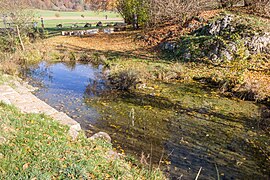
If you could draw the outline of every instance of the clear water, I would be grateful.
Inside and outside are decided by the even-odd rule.
[[[74,66],[74,64],[61,63],[49,64],[44,62],[35,67],[31,67],[26,74],[27,74],[29,82],[34,86],[39,87],[39,90],[35,92],[38,97],[57,109],[66,113],[71,117],[76,119],[80,122],[84,129],[87,129],[90,124],[95,124],[95,122],[99,116],[96,110],[86,105],[84,101],[85,97],[91,97],[96,95],[104,89],[105,85],[102,79],[102,66],[95,68],[88,64],[79,64],[79,63]],[[97,92],[89,91],[85,90],[90,86],[96,86]]]
[[[116,93],[108,90],[104,78],[102,66],[94,67],[90,64],[72,63],[56,63],[50,64],[43,62],[37,66],[29,68],[25,74],[31,84],[40,88],[35,93],[38,97],[57,109],[66,113],[80,123],[85,130],[89,130],[93,133],[100,131],[107,132],[112,137],[114,145],[119,151],[124,151],[140,158],[143,151],[146,161],[155,165],[161,164],[161,166],[171,179],[195,179],[197,173],[202,166],[200,179],[217,179],[217,170],[221,179],[269,179],[269,164],[256,148],[252,147],[250,141],[260,142],[269,147],[269,137],[254,127],[252,122],[259,118],[257,106],[250,102],[242,102],[212,95],[210,91],[197,84],[167,83],[157,82],[159,90],[142,90],[142,92]],[[167,96],[152,95],[162,93]]]

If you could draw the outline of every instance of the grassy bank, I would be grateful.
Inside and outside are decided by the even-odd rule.
[[[137,166],[132,162],[128,161],[126,157],[115,158],[111,153],[112,149],[111,145],[101,140],[91,141],[82,135],[74,142],[67,134],[68,128],[42,115],[32,114],[23,114],[13,107],[2,104],[0,104],[0,125],[2,130],[0,134],[0,179],[87,179],[162,179],[164,178],[159,171],[149,171],[141,166]]]

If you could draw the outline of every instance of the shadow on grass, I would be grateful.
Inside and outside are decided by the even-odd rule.
[[[98,55],[104,55],[109,59],[113,59],[120,58],[125,59],[132,58],[136,59],[153,60],[157,57],[153,55],[146,51],[145,47],[139,48],[132,50],[123,51],[107,50],[99,50],[92,48],[84,48],[70,44],[65,44],[67,45],[59,45],[57,46],[57,50],[63,53],[68,51],[79,52],[88,53]]]

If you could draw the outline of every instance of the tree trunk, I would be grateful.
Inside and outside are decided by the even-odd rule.
[[[18,25],[15,27],[17,28],[17,32],[20,42],[21,46],[23,51],[25,51],[25,48],[23,42],[21,38],[20,31]]]
[[[133,27],[135,30],[139,28],[138,25],[138,15],[137,14],[133,14]]]

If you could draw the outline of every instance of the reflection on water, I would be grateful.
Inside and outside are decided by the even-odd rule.
[[[124,93],[114,93],[108,89],[104,80],[102,66],[94,67],[88,64],[72,64],[58,63],[52,64],[42,63],[35,67],[28,69],[26,73],[31,84],[41,88],[35,93],[38,97],[57,109],[66,113],[81,123],[82,127],[87,130],[108,132],[112,137],[115,146],[120,150],[140,156],[144,151],[146,161],[150,163],[167,165],[165,171],[169,173],[171,179],[194,179],[198,171],[202,166],[201,179],[217,179],[217,170],[221,179],[260,179],[267,178],[269,173],[268,163],[262,164],[265,159],[257,156],[258,152],[250,147],[247,140],[251,141],[253,137],[246,122],[251,122],[256,119],[257,107],[251,103],[245,102],[238,102],[224,98],[209,97],[203,98],[209,93],[197,85],[160,83],[157,92],[149,92],[155,90],[142,90],[142,92]],[[152,94],[166,93],[168,97],[164,97]],[[264,143],[270,143],[268,138]],[[151,158],[146,159],[149,153]],[[266,136],[261,134],[262,139]]]
[[[40,89],[35,93],[38,97],[57,109],[66,113],[80,122],[84,128],[88,128],[89,124],[94,124],[99,115],[94,108],[89,107],[85,104],[84,99],[86,97],[90,97],[95,96],[102,92],[105,88],[105,84],[102,77],[102,66],[95,68],[90,65],[86,64],[76,64],[76,67],[72,64],[66,63],[62,63],[48,64],[44,62],[35,67],[28,69],[27,76],[32,77],[28,79],[32,85],[40,87]]]

